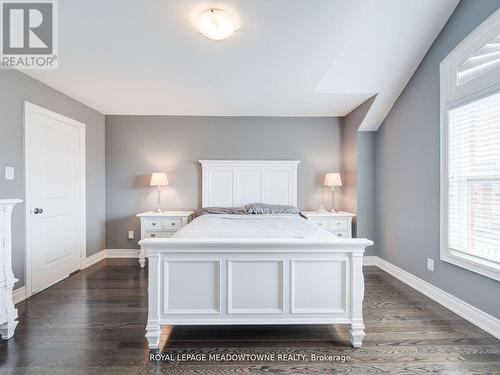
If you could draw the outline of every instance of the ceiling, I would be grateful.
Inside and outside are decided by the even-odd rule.
[[[59,68],[55,70],[32,70],[25,73],[105,114],[192,115],[217,116],[344,116],[374,94],[378,94],[361,126],[361,130],[376,130],[381,123],[457,4],[459,0],[245,0],[228,1],[160,0],[63,0],[59,3]],[[241,26],[239,31],[224,41],[210,40],[200,34],[193,25],[193,20],[201,11],[212,7],[225,9],[237,15]]]

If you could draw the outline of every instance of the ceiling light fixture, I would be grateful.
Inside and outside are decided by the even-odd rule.
[[[238,27],[236,21],[233,16],[223,10],[217,9],[208,9],[200,14],[198,18],[198,28],[201,33],[207,37],[214,40],[222,40],[227,38],[237,31]]]

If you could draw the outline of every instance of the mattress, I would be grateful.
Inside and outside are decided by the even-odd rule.
[[[336,238],[334,235],[320,228],[314,224],[297,215],[279,214],[281,215],[205,215],[198,217],[175,233],[174,237],[179,238],[292,238],[315,239],[327,239]]]

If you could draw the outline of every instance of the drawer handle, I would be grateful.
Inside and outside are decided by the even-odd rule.
[[[150,235],[152,238],[156,237],[156,234],[152,234]]]
[[[337,222],[337,225],[341,225],[341,223],[339,222]]]
[[[342,237],[343,235],[342,234],[338,234],[338,237]]]
[[[152,226],[156,226],[156,222],[155,224],[153,221]]]
[[[175,226],[175,223],[173,222],[170,223],[172,224],[170,225]]]

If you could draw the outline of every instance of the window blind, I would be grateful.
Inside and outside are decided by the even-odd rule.
[[[500,66],[500,34],[490,40],[458,67],[457,76],[457,84],[460,85],[474,79],[487,72],[497,68]]]
[[[448,243],[449,248],[472,256],[495,262],[500,264],[500,92],[496,94],[477,100],[449,111],[448,134]]]

